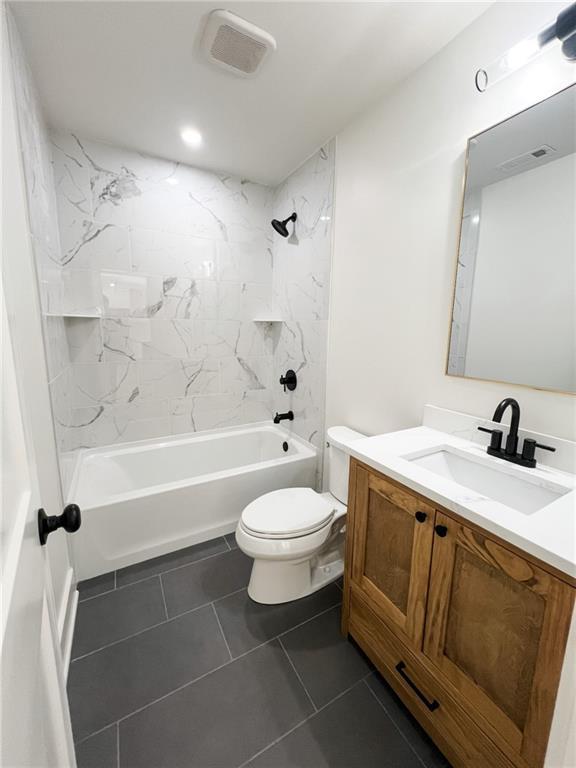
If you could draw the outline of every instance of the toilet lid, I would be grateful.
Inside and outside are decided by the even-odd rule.
[[[246,507],[243,512],[241,518],[242,525],[249,531],[264,537],[292,537],[304,535],[320,529],[330,521],[334,513],[334,507],[311,488],[289,488],[270,492],[260,497]]]

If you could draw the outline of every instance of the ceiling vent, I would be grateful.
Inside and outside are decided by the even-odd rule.
[[[545,158],[547,159],[552,154],[557,153],[556,149],[548,145],[541,145],[541,146],[510,159],[497,166],[497,169],[503,172],[511,171],[520,168],[525,165],[532,164]]]
[[[214,10],[209,16],[204,32],[202,46],[209,60],[215,64],[237,75],[244,77],[252,77],[258,72],[264,61],[270,53],[276,50],[276,41],[270,34],[240,17],[228,11],[222,10]]]

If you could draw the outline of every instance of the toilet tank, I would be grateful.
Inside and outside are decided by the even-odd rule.
[[[327,429],[328,457],[328,489],[332,495],[342,503],[347,505],[348,497],[349,467],[349,456],[343,448],[357,440],[367,436],[344,426],[337,426]]]

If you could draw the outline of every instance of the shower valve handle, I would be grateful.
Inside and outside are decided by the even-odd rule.
[[[281,376],[279,380],[280,383],[283,387],[285,393],[287,390],[292,391],[296,390],[297,383],[297,376],[295,370],[289,369],[284,376]]]

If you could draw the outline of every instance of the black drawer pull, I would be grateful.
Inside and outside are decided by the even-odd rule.
[[[447,535],[448,529],[445,525],[443,525],[439,524],[435,526],[435,531],[438,536],[443,538]]]
[[[418,511],[415,513],[415,517],[418,522],[421,523],[425,522],[427,515],[424,511]]]
[[[439,708],[440,704],[435,698],[432,702],[429,701],[410,678],[405,671],[406,666],[405,662],[401,661],[395,667],[399,674],[416,694],[423,703],[425,704],[429,711],[433,711]]]

